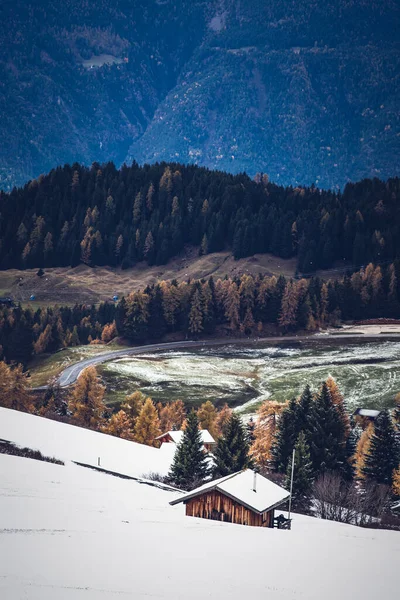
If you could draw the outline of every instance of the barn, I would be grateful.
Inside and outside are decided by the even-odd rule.
[[[183,502],[186,506],[186,515],[238,524],[262,527],[273,527],[276,523],[274,511],[289,499],[289,492],[266,478],[248,469],[205,484],[171,502],[171,506]]]

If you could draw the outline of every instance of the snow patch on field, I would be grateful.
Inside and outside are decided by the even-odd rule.
[[[107,363],[105,370],[109,375],[123,378],[157,400],[173,400],[179,398],[198,403],[208,399],[220,403],[227,401],[242,411],[248,411],[267,398],[283,401],[301,393],[307,383],[315,390],[330,374],[336,379],[343,393],[350,412],[359,405],[375,408],[393,405],[393,399],[398,390],[398,379],[400,372],[400,343],[396,341],[361,341],[354,342],[311,344],[299,347],[267,346],[242,346],[228,345],[181,351],[160,352],[157,356],[146,354],[121,359]]]

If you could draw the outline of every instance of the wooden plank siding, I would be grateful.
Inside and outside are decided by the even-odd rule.
[[[256,513],[239,503],[218,491],[214,490],[210,490],[194,498],[190,499],[186,502],[186,515],[191,516],[239,524],[262,527],[273,527],[274,510],[267,511],[261,514]]]

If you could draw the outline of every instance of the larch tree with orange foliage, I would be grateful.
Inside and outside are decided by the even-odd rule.
[[[101,338],[101,339],[104,343],[108,343],[117,336],[117,331],[115,319],[113,322],[105,325],[102,331]]]
[[[341,393],[337,384],[331,375],[330,377],[325,381],[331,395],[332,401],[336,408],[343,425],[345,432],[345,438],[347,439],[350,433],[351,429],[350,420],[349,415],[345,407],[344,399]]]
[[[91,366],[83,371],[79,377],[68,399],[68,408],[71,413],[74,420],[80,425],[90,428],[97,429],[103,424],[103,418],[106,408],[104,402],[105,388],[102,384],[95,367]]]
[[[218,432],[216,424],[217,416],[217,411],[214,405],[209,401],[207,401],[201,405],[197,412],[197,416],[199,421],[200,428],[203,429],[208,430],[215,440],[218,436]]]
[[[184,404],[181,399],[176,401],[168,403],[164,406],[160,403],[157,404],[158,411],[160,420],[160,427],[163,432],[174,430],[180,430],[184,421],[186,417],[186,413],[185,409]]]
[[[158,446],[158,443],[155,438],[161,434],[160,426],[160,422],[156,408],[151,398],[147,398],[137,419],[134,430],[134,440],[139,443],[151,446]]]
[[[121,406],[121,410],[123,410],[131,421],[131,427],[133,428],[137,418],[139,415],[142,409],[146,399],[146,397],[141,391],[137,390],[125,398],[125,402]]]
[[[226,427],[232,415],[232,408],[231,410],[226,402],[220,410],[217,415],[215,423],[215,427],[217,438],[223,435]]]
[[[392,488],[394,495],[400,497],[400,464],[399,467],[394,471],[393,476],[393,483]]]
[[[271,459],[271,450],[275,437],[277,429],[279,417],[282,412],[286,407],[288,403],[281,403],[274,401],[266,400],[260,407],[257,412],[257,419],[254,431],[254,440],[250,450],[250,454],[259,467],[263,468],[267,467]]]
[[[131,422],[128,416],[125,411],[121,410],[116,413],[111,416],[111,417],[105,425],[101,427],[101,431],[106,434],[129,440],[133,440],[133,432],[131,426]]]
[[[0,406],[25,412],[33,412],[34,408],[31,394],[30,393],[26,381],[26,375],[24,374],[22,364],[12,368],[2,361],[0,363]]]
[[[374,432],[374,428],[373,423],[370,423],[366,429],[365,428],[359,440],[357,445],[356,450],[354,457],[354,461],[355,475],[357,479],[364,479],[363,471],[365,464],[365,458],[370,446],[371,439]]]

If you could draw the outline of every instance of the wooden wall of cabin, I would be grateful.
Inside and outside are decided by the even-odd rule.
[[[273,510],[260,514],[254,512],[228,497],[217,491],[213,490],[191,499],[186,504],[186,515],[203,518],[246,525],[264,527],[273,527]]]

